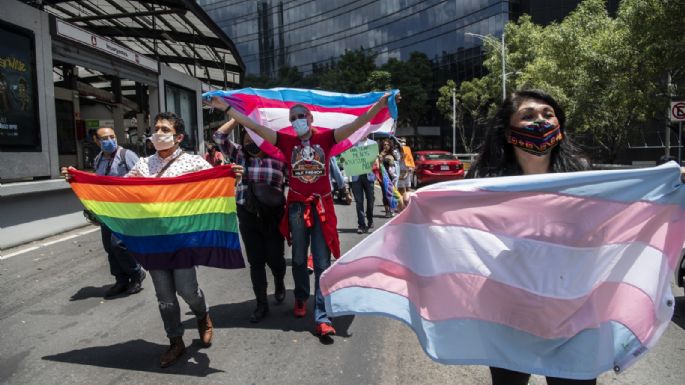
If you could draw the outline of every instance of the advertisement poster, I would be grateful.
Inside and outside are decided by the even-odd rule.
[[[35,65],[33,43],[33,36],[30,32],[10,26],[4,23],[0,23],[0,52],[0,149],[12,151],[40,151],[40,130],[38,122],[38,109],[36,103],[36,92]]]

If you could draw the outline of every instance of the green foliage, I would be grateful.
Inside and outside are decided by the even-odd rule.
[[[358,93],[367,92],[366,85],[366,81],[370,75],[376,68],[375,62],[376,54],[367,52],[362,47],[360,50],[354,51],[346,50],[334,67],[322,75],[321,80],[321,88],[327,90],[349,93]]]
[[[425,86],[430,83],[432,79],[432,69],[430,61],[426,55],[419,52],[412,52],[408,60],[403,62],[393,58],[388,61],[382,68],[392,74],[392,88],[400,89],[402,101],[398,106],[399,114],[399,124],[413,126],[418,126],[429,109],[428,102],[428,93]]]
[[[456,118],[453,122],[452,117],[453,106],[452,103],[452,91],[457,86],[453,80],[448,80],[446,84],[439,89],[439,95],[436,106],[443,117],[455,125],[457,135],[460,141],[459,143],[467,153],[475,152],[477,135],[480,127],[485,125],[485,118],[488,114],[490,108],[496,104],[492,103],[493,97],[488,91],[492,91],[493,85],[486,83],[490,80],[484,77],[463,82],[456,91]]]
[[[366,82],[366,88],[371,91],[379,91],[388,90],[392,88],[391,84],[392,82],[392,75],[389,71],[375,70],[370,73],[368,78]]]
[[[624,148],[630,137],[638,133],[647,122],[653,119],[663,119],[670,94],[682,89],[685,60],[685,2],[670,0],[622,0],[617,17],[613,18],[607,14],[604,0],[584,0],[577,9],[560,22],[543,27],[532,23],[530,17],[524,15],[515,23],[509,23],[505,30],[507,89],[537,88],[545,90],[558,100],[567,113],[567,128],[591,139],[590,146],[600,148],[605,157],[599,161],[613,161],[618,151]],[[487,75],[480,79],[484,83],[474,86],[475,80],[461,83],[458,100],[475,93],[488,102],[487,113],[475,109],[464,116],[480,113],[482,117],[491,114],[501,98],[498,89],[501,85],[501,44],[495,37],[485,41]],[[670,73],[674,85],[667,91],[665,81]],[[437,105],[445,116],[444,105]]]

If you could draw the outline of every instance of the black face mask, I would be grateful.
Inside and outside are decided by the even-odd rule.
[[[251,155],[255,156],[256,155],[261,151],[257,145],[253,142],[254,143],[249,143],[243,146],[243,149],[248,153]]]

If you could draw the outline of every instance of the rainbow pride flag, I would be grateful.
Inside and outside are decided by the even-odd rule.
[[[384,92],[373,92],[361,94],[347,94],[324,91],[288,88],[259,89],[251,88],[239,89],[241,90],[223,91],[211,91],[203,94],[203,98],[210,98],[214,96],[223,97],[231,106],[260,124],[276,131],[282,131],[294,136],[295,132],[289,120],[289,109],[296,104],[304,105],[312,112],[314,126],[321,130],[335,129],[352,121],[364,113],[386,93]],[[330,156],[338,155],[351,147],[372,132],[394,132],[394,124],[398,114],[395,97],[399,90],[393,90],[387,107],[382,109],[369,123],[357,131],[348,138],[334,146]],[[287,159],[276,147],[265,141],[259,136],[248,130],[252,138],[259,147],[269,155],[283,161]]]
[[[171,178],[128,178],[100,176],[71,169],[70,185],[86,209],[95,214],[100,222],[112,230],[145,269],[164,269],[187,268],[200,265],[222,268],[244,268],[245,264],[241,253],[238,231],[234,186],[235,181],[230,164]]]
[[[591,379],[608,370],[623,371],[655,345],[671,320],[675,304],[670,282],[685,240],[685,191],[678,166],[674,162],[650,169],[578,172],[444,182],[418,190],[406,209],[349,251],[321,276],[320,283],[329,315],[381,315],[401,320],[412,328],[428,356],[442,363],[494,366],[522,372],[573,379]]]

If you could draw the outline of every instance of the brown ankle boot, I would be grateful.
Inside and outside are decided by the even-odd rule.
[[[182,356],[185,350],[185,346],[182,337],[178,336],[170,339],[170,346],[168,350],[163,354],[160,360],[160,365],[163,369],[173,364],[176,360]]]
[[[206,313],[204,317],[198,320],[198,328],[200,339],[205,346],[210,346],[212,341],[213,329],[213,325],[209,313]]]

